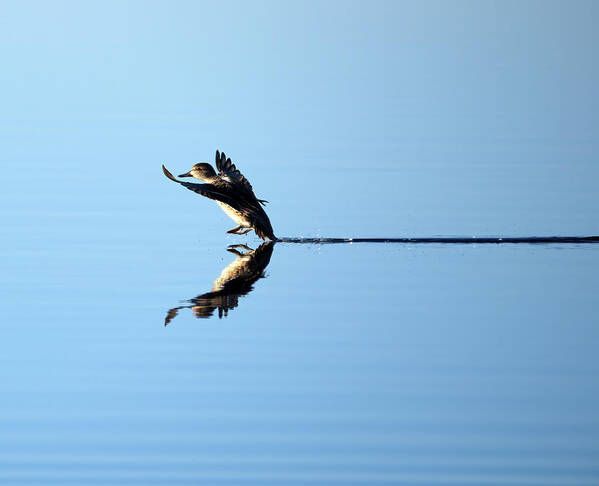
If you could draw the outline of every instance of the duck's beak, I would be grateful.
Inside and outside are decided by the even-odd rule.
[[[179,178],[187,177],[194,177],[189,173],[191,172],[187,172],[187,173],[182,174],[177,177],[181,177]]]

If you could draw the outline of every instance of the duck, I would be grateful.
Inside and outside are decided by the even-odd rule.
[[[189,171],[178,176],[180,178],[193,178],[201,180],[202,184],[181,181],[176,178],[162,165],[163,172],[167,178],[181,185],[190,190],[215,201],[227,215],[237,223],[236,227],[227,231],[226,233],[243,235],[253,230],[259,238],[266,240],[277,241],[270,221],[263,207],[268,201],[257,198],[249,181],[236,167],[224,153],[217,150],[215,158],[217,173],[211,164],[203,162],[193,165]]]
[[[265,270],[270,261],[275,245],[275,241],[265,241],[255,250],[244,244],[231,245],[226,249],[238,257],[222,270],[221,274],[214,282],[211,290],[186,301],[186,304],[175,307],[168,311],[164,323],[165,327],[175,318],[181,309],[190,308],[197,318],[210,318],[218,308],[218,318],[226,317],[229,311],[238,306],[240,298],[250,293],[258,280],[266,277]]]

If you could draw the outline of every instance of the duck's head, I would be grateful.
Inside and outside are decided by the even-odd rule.
[[[205,181],[209,181],[216,177],[216,172],[210,164],[206,163],[198,163],[193,166],[188,172],[180,175],[177,177],[193,177]]]

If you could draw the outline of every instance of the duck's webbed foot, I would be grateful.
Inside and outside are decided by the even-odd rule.
[[[240,257],[244,257],[253,254],[254,250],[250,247],[244,244],[237,244],[235,245],[229,245],[227,249],[227,251],[232,253]],[[243,253],[240,249],[246,250],[246,253]]]
[[[254,251],[253,249],[246,244],[233,244],[235,245],[230,245],[229,244],[228,249],[239,248],[246,249],[244,250],[250,251]]]
[[[236,234],[244,235],[253,230],[251,229],[253,228],[248,228],[243,231],[240,231]]]
[[[238,231],[244,227],[242,225],[238,225],[238,226],[232,229],[227,231],[227,233],[234,234],[241,234]]]
[[[229,245],[227,249],[227,251],[228,251],[240,257],[248,255],[254,252],[254,250],[250,247],[245,244],[236,244],[234,245]],[[247,251],[248,252],[244,253],[238,249],[242,249]]]

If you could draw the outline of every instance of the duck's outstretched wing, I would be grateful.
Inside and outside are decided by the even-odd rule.
[[[263,205],[269,201],[257,199],[255,195],[252,187],[249,181],[236,167],[232,162],[231,159],[226,157],[225,153],[220,153],[217,149],[216,153],[215,162],[218,172],[221,177],[224,177],[240,191],[245,194],[248,199],[257,201]]]
[[[162,165],[163,171],[166,177],[173,181],[178,183],[190,190],[210,199],[222,202],[227,204],[234,208],[238,208],[238,202],[222,191],[219,191],[218,188],[211,184],[206,184],[190,183],[178,180]]]
[[[181,307],[176,307],[171,309],[168,311],[164,321],[164,326],[167,326],[177,315],[179,310],[186,307],[182,306],[179,306]]]

